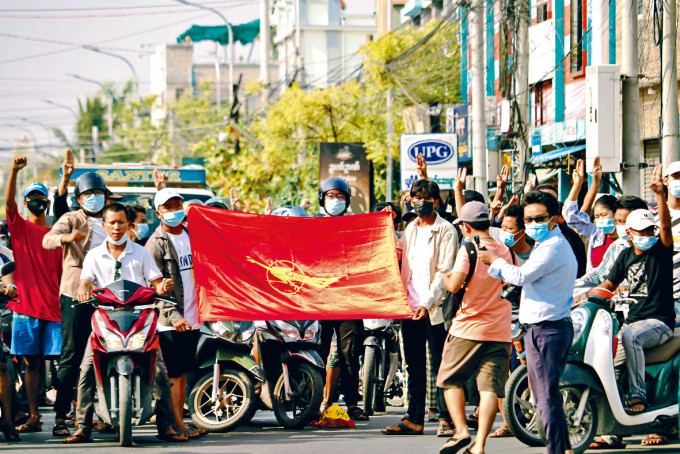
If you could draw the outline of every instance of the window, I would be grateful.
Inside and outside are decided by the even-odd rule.
[[[570,35],[571,44],[570,59],[570,72],[575,73],[583,70],[583,42],[584,32],[583,28],[584,22],[583,17],[584,11],[583,4],[584,0],[571,0],[570,13],[571,32]]]
[[[535,22],[540,23],[547,20],[548,18],[548,1],[537,4],[536,9],[536,14],[537,20]]]
[[[544,98],[543,97],[543,84],[544,83],[540,82],[535,85],[534,90],[534,109],[532,122],[534,127],[539,126],[544,124],[543,111]]]

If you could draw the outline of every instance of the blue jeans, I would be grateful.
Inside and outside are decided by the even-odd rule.
[[[644,349],[658,346],[668,341],[673,335],[673,331],[662,321],[655,319],[645,319],[629,324],[623,325],[619,332],[619,338],[623,348],[618,350],[614,364],[622,364],[624,360],[628,371],[629,379],[630,399],[639,399],[646,403],[645,372],[645,364]]]

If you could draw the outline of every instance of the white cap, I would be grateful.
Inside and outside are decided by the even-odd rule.
[[[653,214],[648,210],[642,209],[638,209],[631,212],[628,216],[626,220],[626,228],[631,229],[638,231],[644,230],[651,226],[656,226]]]
[[[675,173],[676,173],[680,172],[680,161],[674,161],[664,169],[664,176],[666,177]]]
[[[159,206],[165,204],[169,200],[173,198],[178,198],[184,200],[177,190],[170,188],[164,188],[157,192],[154,198],[154,205],[157,211]]]

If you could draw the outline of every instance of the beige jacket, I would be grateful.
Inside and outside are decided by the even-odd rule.
[[[85,256],[90,248],[92,233],[91,221],[82,209],[81,210],[70,212],[62,215],[47,234],[43,237],[43,248],[50,250],[62,247],[63,253],[63,268],[60,292],[73,298],[77,297],[78,288],[82,266]],[[75,230],[79,230],[86,234],[84,239],[78,242],[62,244],[62,235],[73,232]]]
[[[431,230],[431,236],[428,242],[428,254],[430,258],[430,285],[428,295],[419,304],[428,310],[431,323],[435,325],[445,322],[441,307],[445,293],[445,288],[442,280],[445,273],[451,270],[453,266],[455,255],[458,249],[458,239],[456,231],[453,225],[436,214],[435,222]],[[404,287],[407,292],[412,273],[410,265],[414,260],[416,229],[420,219],[417,220],[408,225],[402,236],[397,243],[397,252],[401,265],[401,276]]]

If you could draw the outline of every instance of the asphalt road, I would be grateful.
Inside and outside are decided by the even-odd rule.
[[[21,442],[10,444],[0,441],[0,452],[13,452],[49,454],[86,453],[94,452],[101,453],[201,453],[263,454],[294,454],[305,453],[326,454],[337,453],[348,454],[359,453],[382,454],[411,453],[425,454],[437,452],[446,439],[436,437],[437,423],[426,423],[425,435],[419,436],[384,436],[379,431],[386,426],[398,423],[404,412],[402,408],[391,408],[389,412],[373,416],[369,422],[357,422],[357,429],[317,429],[312,427],[299,431],[285,430],[278,425],[272,412],[258,412],[250,424],[240,427],[234,432],[223,434],[211,434],[201,439],[180,444],[162,442],[156,439],[155,426],[149,425],[133,428],[134,447],[130,448],[119,448],[114,435],[102,435],[94,432],[94,443],[79,445],[65,445],[51,435],[51,429],[54,419],[53,413],[46,411],[43,417],[44,431],[40,433],[23,434]],[[545,448],[529,448],[513,438],[489,439],[486,453],[536,454],[545,453]],[[625,450],[605,451],[612,454],[647,453],[680,453],[680,441],[661,447],[644,447],[640,445],[641,436],[625,439],[628,446]],[[501,422],[499,415],[494,428],[500,427]],[[0,440],[4,439],[0,433]]]

